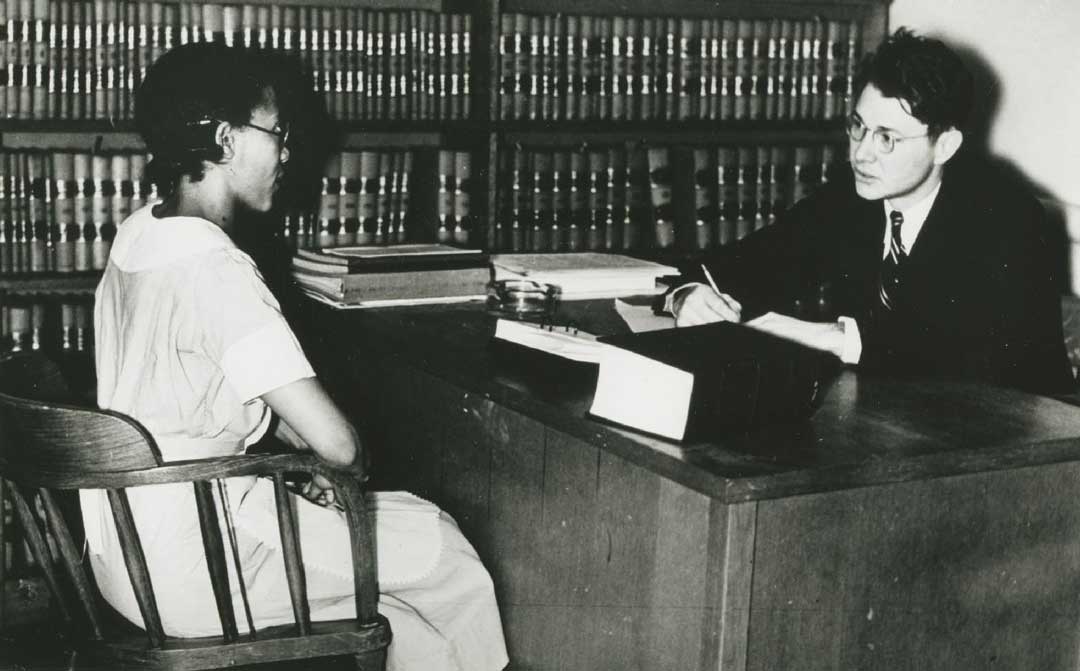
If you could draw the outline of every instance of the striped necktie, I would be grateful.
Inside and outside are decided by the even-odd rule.
[[[882,304],[886,309],[892,309],[893,301],[900,279],[900,265],[907,256],[901,240],[901,230],[903,223],[903,216],[901,212],[893,210],[889,214],[891,225],[890,247],[888,254],[884,257],[881,273],[879,291]]]

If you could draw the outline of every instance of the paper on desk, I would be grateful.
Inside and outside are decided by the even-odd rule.
[[[617,312],[627,325],[634,333],[675,328],[674,318],[669,315],[658,315],[653,312],[650,298],[649,303],[642,305],[632,303],[619,299],[615,299],[615,308]]]
[[[586,363],[598,363],[603,352],[609,346],[598,342],[595,335],[564,327],[547,327],[536,324],[511,320],[499,319],[496,324],[495,338],[500,339],[568,359]]]

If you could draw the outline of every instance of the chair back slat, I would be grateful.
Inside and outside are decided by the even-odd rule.
[[[288,584],[298,633],[302,635],[310,635],[310,612],[307,597],[306,582],[296,524],[283,474],[278,472],[273,475],[276,505]]]
[[[151,646],[155,648],[161,648],[165,637],[143,550],[134,523],[128,499],[124,490],[110,489],[107,492],[121,548],[131,583]]]
[[[95,596],[81,559],[81,554],[78,547],[74,541],[66,521],[52,492],[43,488],[39,492],[50,530],[55,540],[61,561],[68,575],[82,610],[86,616],[94,639],[101,640],[103,636],[100,616],[95,601]]]
[[[9,483],[9,497],[14,505],[15,511],[34,559],[41,569],[47,584],[56,601],[62,617],[66,623],[70,624],[72,620],[67,598],[61,590],[52,557],[44,536],[36,518],[30,506],[29,499],[21,486],[15,483]]]
[[[378,616],[377,606],[378,602],[377,561],[373,540],[375,536],[371,518],[367,513],[365,499],[361,486],[355,480],[348,478],[334,478],[332,482],[339,493],[338,499],[344,503],[347,522],[353,532],[350,536],[353,564],[356,608],[358,620],[364,623],[374,622]]]
[[[193,483],[203,543],[209,574],[222,627],[224,639],[228,642],[236,641],[238,637],[237,625],[232,602],[226,560],[226,556],[210,481],[198,481]],[[244,577],[237,575],[239,581]]]

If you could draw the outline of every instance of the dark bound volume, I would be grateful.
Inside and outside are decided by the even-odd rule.
[[[601,354],[597,386],[590,415],[675,440],[696,440],[714,437],[720,432],[776,422],[793,421],[808,417],[817,407],[827,384],[838,370],[833,356],[744,326],[728,323],[715,324],[605,337],[599,340],[611,346]]]

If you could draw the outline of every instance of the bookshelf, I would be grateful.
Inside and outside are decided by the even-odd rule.
[[[92,383],[92,299],[107,249],[93,248],[128,211],[153,194],[137,172],[144,149],[133,129],[128,101],[144,67],[172,43],[201,38],[280,48],[301,56],[338,130],[332,158],[321,166],[308,166],[313,202],[273,213],[279,235],[292,245],[444,241],[496,251],[616,251],[669,261],[729,243],[761,225],[826,177],[845,145],[841,120],[854,59],[872,49],[887,32],[888,0],[422,0],[250,0],[244,3],[128,0],[0,1],[0,351],[38,347],[54,353]],[[76,178],[98,182],[82,190]]]

